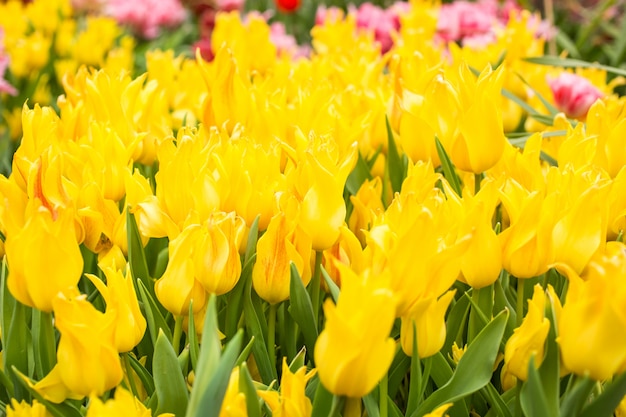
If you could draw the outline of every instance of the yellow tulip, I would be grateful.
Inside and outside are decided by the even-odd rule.
[[[504,359],[504,366],[502,370],[503,380],[509,374],[523,381],[527,380],[529,360],[532,356],[534,359],[534,365],[537,369],[541,364],[544,357],[544,347],[550,327],[550,322],[545,316],[545,312],[546,295],[543,289],[540,285],[535,285],[532,299],[528,301],[528,311],[520,326],[514,330],[513,334],[508,340],[505,346]]]
[[[581,278],[572,268],[566,266],[561,269],[568,274],[569,287],[559,320],[559,335],[557,339],[561,350],[561,358],[566,368],[579,375],[586,375],[598,381],[602,381],[626,370],[626,333],[615,330],[626,326],[626,318],[622,312],[626,299],[626,245],[614,241],[607,248],[605,253],[598,254],[593,258]]]
[[[452,403],[448,403],[441,406],[434,410],[430,413],[424,415],[424,417],[446,417],[447,415],[448,414],[444,414],[447,410],[453,406],[453,404]]]
[[[228,386],[223,399],[219,417],[247,417],[246,398],[239,388],[239,384],[240,374],[239,367],[235,367],[231,373]]]
[[[241,263],[239,253],[239,249],[245,230],[245,224],[242,218],[232,213],[215,212],[198,230],[199,234],[197,243],[193,250],[194,272],[196,279],[204,288],[207,292],[221,295],[230,291],[238,282],[241,272]]]
[[[138,398],[134,397],[132,393],[122,387],[118,387],[115,391],[114,397],[109,399],[104,402],[99,398],[94,396],[90,400],[87,410],[86,417],[115,417],[119,416],[136,417],[152,417],[151,410],[146,408]],[[157,417],[175,417],[170,413],[162,413]]]
[[[378,283],[375,276],[366,271],[362,277],[357,275],[346,267],[342,267],[342,291],[337,306],[328,298],[323,306],[326,319],[324,330],[320,333],[315,346],[314,355],[320,381],[332,394],[358,398],[367,395],[376,385],[388,370],[395,352],[395,344],[389,335],[395,316],[395,305],[392,293]]]
[[[510,217],[511,223],[510,227],[504,230],[498,237],[502,246],[502,257],[503,267],[514,276],[520,278],[531,278],[545,273],[554,261],[554,249],[552,241],[552,233],[558,212],[559,200],[556,194],[545,196],[538,192],[529,193],[514,181],[510,179],[501,194],[502,202]]]
[[[254,288],[258,295],[271,304],[275,304],[285,300],[289,297],[290,285],[290,265],[292,261],[300,273],[304,286],[308,285],[311,278],[310,262],[311,256],[311,238],[297,225],[294,211],[289,208],[287,212],[279,212],[271,219],[267,229],[257,242],[257,258],[252,273],[252,280]]]
[[[407,315],[401,317],[401,342],[403,350],[407,355],[411,356],[414,349],[413,340],[414,330],[413,326],[415,325],[418,352],[419,358],[425,358],[434,355],[442,348],[446,338],[446,333],[445,314],[450,303],[454,297],[455,291],[449,291],[438,299],[434,298],[426,299],[418,301]]]
[[[33,400],[32,405],[23,400],[19,403],[15,398],[11,398],[11,403],[7,405],[6,413],[7,417],[52,417],[52,415],[43,404],[39,403],[37,400]]]
[[[190,255],[194,253],[195,248],[198,243],[198,231],[199,225],[191,225],[184,229],[177,238],[170,241],[169,246],[169,259],[167,267],[161,278],[157,280],[154,287],[157,298],[164,307],[174,315],[189,315],[189,304],[193,299],[193,313],[200,312],[206,301],[206,292],[199,281],[195,279],[194,261]]]
[[[356,195],[349,197],[353,205],[353,210],[348,221],[348,225],[354,234],[355,233],[362,245],[365,245],[365,236],[363,231],[368,231],[373,225],[375,218],[382,215],[384,208],[382,201],[382,181],[380,177],[376,177],[371,181],[366,180],[359,189]]]
[[[258,395],[268,404],[274,416],[279,417],[310,417],[312,412],[312,405],[311,401],[305,394],[306,383],[315,375],[315,370],[307,372],[307,367],[302,367],[295,372],[290,371],[286,358],[283,358],[281,382],[280,383],[280,395],[277,391],[271,390],[261,390],[257,391]]]
[[[124,276],[122,271],[110,268],[105,268],[104,273],[106,277],[106,286],[97,276],[90,274],[85,274],[102,295],[106,303],[106,314],[115,316],[114,333],[115,348],[120,352],[127,352],[133,349],[141,340],[145,332],[147,323],[140,310],[138,301],[129,268]]]
[[[70,209],[59,209],[51,211],[45,206],[41,205],[41,200],[37,199],[30,202],[25,215],[26,219],[22,229],[15,233],[8,233],[5,244],[5,248],[9,265],[8,288],[17,300],[29,306],[48,312],[52,311],[52,303],[58,292],[74,286],[78,283],[83,269],[83,260],[76,238],[74,218],[74,212]]]
[[[124,379],[119,354],[115,346],[114,331],[115,317],[100,312],[87,300],[85,295],[72,296],[68,298],[65,294],[60,294],[53,302],[55,318],[55,324],[61,335],[57,350],[57,362],[62,381],[72,392],[84,396],[95,395],[99,396],[119,384]]]

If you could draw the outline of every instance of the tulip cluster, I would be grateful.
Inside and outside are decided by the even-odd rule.
[[[11,160],[11,174],[0,178],[0,236],[5,257],[0,276],[0,322],[3,366],[0,372],[0,404],[9,415],[100,416],[220,416],[403,415],[407,416],[480,415],[610,415],[626,395],[626,340],[623,336],[626,268],[626,158],[623,151],[626,100],[612,91],[622,80],[607,80],[607,68],[563,69],[555,59],[542,57],[545,40],[539,17],[517,7],[493,5],[494,22],[463,22],[455,35],[441,36],[446,10],[469,8],[464,2],[449,6],[426,0],[414,0],[398,9],[391,44],[382,45],[375,32],[352,12],[331,11],[313,28],[311,56],[279,49],[272,41],[272,29],[261,15],[218,12],[211,35],[213,59],[189,58],[158,50],[146,53],[146,73],[136,76],[111,63],[119,28],[113,23],[98,52],[84,46],[95,60],[72,61],[77,67],[65,74],[56,107],[25,104],[21,111],[21,141]],[[83,44],[60,37],[59,27],[73,21],[70,6],[51,1],[62,12],[52,27],[8,28],[3,12],[24,13],[37,23],[42,3],[0,5],[12,75],[28,77],[48,63],[21,60],[18,43],[40,32],[69,48],[54,53],[73,60]],[[108,25],[106,18],[95,18],[87,24]],[[488,32],[485,42],[467,41]]]

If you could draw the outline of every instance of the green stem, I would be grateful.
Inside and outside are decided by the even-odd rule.
[[[523,319],[523,308],[525,299],[524,298],[524,280],[517,277],[517,296],[516,313],[517,317],[516,324],[518,328],[521,324]]]
[[[478,193],[480,190],[481,186],[481,182],[483,178],[483,174],[482,173],[480,174],[475,174],[474,179],[474,195],[478,194]]]
[[[175,324],[172,342],[172,345],[177,355],[178,355],[179,351],[180,342],[182,334],[183,315],[178,315],[175,320]]]
[[[338,417],[341,415],[340,412],[343,408],[344,403],[345,401],[345,397],[336,395],[333,395],[333,399],[331,409],[329,415],[329,417]]]
[[[267,349],[270,360],[272,367],[272,369],[276,369],[276,363],[275,342],[276,326],[277,304],[271,304],[269,307],[268,330],[267,345]]]
[[[136,385],[134,380],[132,367],[130,364],[129,353],[126,352],[126,353],[121,354],[123,363],[132,393],[136,398],[140,398],[139,397]]]
[[[379,401],[380,413],[380,417],[388,417],[388,373],[385,373],[379,385],[379,394],[380,396]]]
[[[311,282],[311,299],[313,307],[314,317],[314,321],[317,327],[318,323],[319,314],[320,292],[321,266],[323,257],[323,251],[316,251],[315,265],[314,270],[313,276]]]

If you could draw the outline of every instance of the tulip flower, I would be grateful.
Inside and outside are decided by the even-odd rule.
[[[11,403],[7,405],[6,413],[7,417],[50,417],[51,415],[44,405],[37,401],[38,400],[33,400],[32,404],[27,403],[24,399],[19,403],[15,398],[11,398]]]
[[[580,118],[585,116],[594,102],[605,95],[585,77],[569,72],[564,71],[558,76],[554,78],[548,77],[548,84],[553,94],[555,103],[557,108],[571,118]]]
[[[267,403],[272,412],[273,416],[280,417],[307,417],[311,416],[312,410],[312,405],[311,401],[305,394],[306,383],[315,375],[315,370],[307,372],[307,368],[304,366],[293,372],[289,368],[286,358],[283,358],[280,388],[280,394],[272,390],[261,390],[257,391],[258,395]]]
[[[505,345],[504,360],[504,366],[502,370],[503,380],[508,377],[505,375],[509,374],[523,381],[527,380],[529,362],[532,356],[534,359],[534,365],[537,369],[541,364],[544,356],[544,346],[550,327],[550,323],[544,314],[546,299],[546,295],[543,289],[540,285],[535,285],[532,299],[528,301],[528,311],[521,324],[514,332]]]
[[[106,303],[106,314],[115,316],[114,333],[115,347],[120,352],[127,352],[131,350],[140,342],[144,335],[147,324],[145,319],[140,310],[138,301],[129,268],[125,275],[119,270],[105,267],[104,272],[107,281],[106,286],[97,276],[90,274],[85,274],[102,295]]]
[[[194,260],[189,254],[193,254],[198,241],[198,232],[199,225],[191,225],[184,229],[177,238],[169,242],[169,261],[166,269],[161,278],[157,280],[154,287],[157,298],[164,307],[173,314],[180,316],[189,315],[189,304],[193,299],[193,309],[194,313],[200,312],[206,301],[206,292],[199,281],[195,279]]]
[[[374,218],[381,215],[384,211],[384,207],[382,201],[382,182],[380,177],[376,177],[371,181],[365,181],[359,189],[356,195],[349,197],[353,205],[353,210],[348,221],[348,225],[360,240],[361,244],[365,245],[365,238],[363,231],[369,230],[373,225]]]
[[[152,413],[144,405],[138,398],[134,397],[132,393],[122,387],[118,387],[115,391],[114,397],[103,402],[99,397],[91,397],[87,410],[86,417],[114,417],[123,415],[129,417],[151,417]],[[157,417],[174,417],[173,413],[162,413]]]
[[[72,392],[83,396],[100,395],[116,386],[122,381],[123,375],[119,354],[116,348],[114,335],[115,317],[100,312],[87,300],[85,295],[69,296],[60,293],[53,303],[55,318],[55,324],[61,335],[57,350],[57,362],[62,381]]]
[[[565,302],[560,314],[558,343],[560,347],[562,361],[567,369],[579,375],[585,375],[601,382],[626,370],[626,333],[615,330],[626,326],[626,319],[622,313],[626,297],[626,245],[614,241],[612,245],[607,245],[606,253],[600,253],[593,258],[581,278],[573,269],[566,266],[559,266],[561,270],[567,274],[569,281],[569,286]]]
[[[239,367],[235,367],[232,371],[229,379],[229,383],[223,399],[219,417],[243,417],[247,416],[246,399],[245,395],[240,390],[239,386],[240,372]]]
[[[276,5],[278,10],[284,13],[292,13],[298,10],[300,6],[301,2],[301,0],[276,0]]]
[[[454,297],[455,291],[449,291],[442,296],[438,300],[434,298],[422,300],[416,303],[409,313],[401,318],[401,342],[403,350],[407,355],[411,356],[415,347],[413,343],[414,330],[413,326],[415,325],[418,352],[419,358],[425,358],[434,355],[443,347],[446,337],[446,331],[445,314],[450,303]]]
[[[221,295],[230,291],[238,282],[241,272],[241,263],[239,255],[239,247],[244,236],[245,224],[242,218],[232,213],[215,212],[198,230],[199,234],[197,243],[193,250],[194,266],[195,277],[207,292]]]
[[[368,394],[388,370],[395,352],[395,344],[389,335],[395,316],[395,305],[391,291],[381,286],[370,272],[366,272],[360,277],[346,267],[342,267],[342,291],[337,306],[328,298],[323,306],[326,319],[324,330],[320,334],[315,345],[314,356],[320,380],[326,389],[334,394],[357,398]]]
[[[290,264],[293,262],[299,272],[305,286],[309,283],[311,276],[310,260],[311,256],[311,239],[296,223],[297,212],[289,208],[286,212],[279,212],[270,220],[267,230],[259,239],[257,243],[257,258],[252,273],[252,282],[255,290],[260,297],[271,304],[275,304],[285,300],[289,297],[290,285]]]
[[[53,300],[59,291],[63,291],[77,284],[82,273],[83,261],[76,237],[73,211],[69,209],[59,209],[52,213],[45,207],[36,208],[38,200],[31,202],[33,209],[28,209],[24,227],[16,233],[8,233],[5,246],[9,267],[8,287],[15,298],[24,304],[48,312],[52,311]]]

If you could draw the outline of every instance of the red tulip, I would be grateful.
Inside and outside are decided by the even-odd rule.
[[[276,3],[278,10],[284,13],[292,13],[296,11],[300,6],[301,2],[301,0],[276,0]]]

